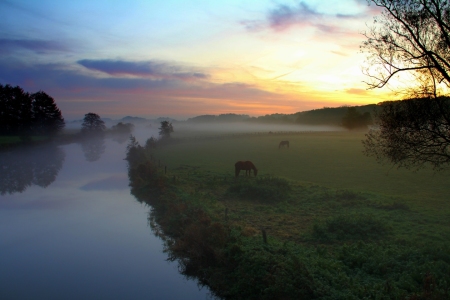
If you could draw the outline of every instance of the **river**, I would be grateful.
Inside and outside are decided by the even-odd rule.
[[[12,153],[0,152],[0,299],[210,299],[209,289],[198,287],[196,281],[190,280],[179,273],[175,262],[168,262],[161,240],[153,234],[148,224],[149,207],[138,202],[131,194],[128,186],[127,165],[124,160],[127,141],[106,139],[100,142],[56,146],[40,146],[24,150],[16,150]]]

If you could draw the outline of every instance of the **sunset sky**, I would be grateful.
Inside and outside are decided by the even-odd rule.
[[[317,108],[371,104],[388,99],[388,90],[367,91],[362,70],[365,56],[358,49],[365,39],[362,34],[380,11],[363,0],[341,0],[337,1],[241,0],[224,1],[196,0],[187,1],[177,0],[94,0],[61,1],[57,0],[1,0],[0,5],[0,84],[20,85],[27,92],[44,91],[54,98],[66,119],[79,119],[89,112],[94,112],[103,117],[117,118],[129,115],[147,117],[172,117],[180,120],[203,114],[235,113],[256,116],[274,113],[293,113]]]

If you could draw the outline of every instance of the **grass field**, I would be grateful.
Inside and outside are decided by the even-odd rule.
[[[298,236],[304,233],[316,220],[344,213],[383,215],[383,219],[399,223],[396,232],[402,236],[426,236],[430,238],[450,238],[450,172],[436,172],[430,169],[424,169],[416,172],[379,165],[374,159],[362,155],[362,141],[365,133],[341,132],[308,132],[276,135],[264,134],[257,135],[249,134],[192,140],[188,139],[176,144],[169,144],[156,149],[153,154],[167,166],[168,172],[202,182],[210,182],[213,178],[234,180],[234,163],[239,160],[251,160],[258,167],[258,176],[248,180],[257,180],[268,176],[287,180],[294,186],[300,186],[294,193],[297,200],[286,204],[283,200],[270,206],[262,205],[255,208],[259,210],[255,215],[253,204],[249,206],[247,202],[229,200],[226,205],[239,212],[241,219],[248,212],[247,219],[256,224],[249,227],[267,226],[273,228],[272,232],[279,236]],[[290,148],[277,148],[280,140],[290,140]],[[247,180],[242,171],[238,181]],[[309,199],[307,204],[300,199]],[[377,205],[387,209],[376,209]],[[345,193],[350,193],[346,200]],[[185,170],[181,175],[180,170]]]
[[[234,177],[234,163],[239,160],[251,160],[257,167],[260,175],[271,175],[305,183],[311,183],[334,188],[349,189],[362,192],[372,192],[389,196],[402,198],[402,201],[436,205],[448,208],[450,189],[450,171],[437,173],[429,169],[415,172],[380,165],[372,158],[367,157],[362,154],[363,147],[361,141],[364,137],[364,133],[334,132],[307,132],[298,134],[274,135],[244,135],[212,139],[198,140],[165,146],[156,150],[155,155],[171,168],[175,168],[182,164],[198,167],[202,170],[212,172],[226,176]],[[278,143],[282,140],[290,140],[290,148],[278,149]]]
[[[167,243],[171,258],[178,257],[185,274],[197,269],[193,274],[206,282],[222,295],[247,299],[303,298],[308,299],[446,299],[450,294],[450,233],[449,172],[435,173],[431,170],[409,171],[379,165],[374,160],[363,155],[361,142],[365,133],[339,132],[311,132],[280,134],[223,133],[214,135],[210,132],[201,135],[177,133],[167,142],[145,154],[168,168],[161,181],[149,167],[138,167],[130,178],[134,193],[155,207],[154,221],[160,223],[162,230],[176,239]],[[234,163],[239,160],[252,160],[259,169],[258,177],[234,177]],[[167,191],[162,198],[163,204],[145,191],[149,186],[147,177],[152,179],[156,186],[167,186]],[[277,149],[280,140],[290,140],[290,148]],[[262,229],[267,235],[267,243],[262,243]]]

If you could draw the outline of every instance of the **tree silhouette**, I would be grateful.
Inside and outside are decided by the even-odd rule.
[[[125,123],[119,122],[119,123],[111,127],[111,132],[115,134],[123,134],[130,135],[134,128],[134,124],[130,123]]]
[[[52,97],[41,91],[31,95],[18,86],[14,87],[7,85],[4,86],[0,84],[0,134],[5,135],[17,135],[28,136],[34,134],[42,135],[55,134],[65,126],[64,120]]]
[[[414,80],[409,80],[410,84],[416,84],[412,88],[406,90],[408,98],[435,97],[441,88],[448,88],[450,83],[450,2],[446,0],[371,0],[370,2],[383,9],[382,14],[374,20],[374,24],[365,35],[367,39],[361,46],[362,52],[367,54],[366,67],[363,72],[369,77],[368,84],[370,88],[381,88],[387,85],[393,78],[406,73],[413,76]]]
[[[89,112],[91,113],[89,113],[85,114],[85,116],[83,120],[81,132],[85,134],[97,134],[104,133],[106,127],[103,120],[102,121],[100,117],[98,114]]]
[[[7,135],[28,134],[31,132],[31,122],[32,118],[31,103],[31,96],[18,86],[14,87],[7,85],[4,86],[0,84],[0,128],[1,134]]]
[[[109,131],[112,136],[114,141],[119,142],[117,143],[122,144],[127,141],[129,136],[132,132],[134,129],[134,124],[130,123],[124,123],[120,122],[115,125],[112,126],[110,131]]]
[[[55,134],[59,131],[64,128],[65,124],[64,120],[62,116],[61,112],[56,105],[53,98],[48,95],[42,91],[40,91],[31,95],[32,101],[32,113],[33,117],[32,122],[33,132],[37,134]]]
[[[376,18],[373,25],[365,35],[367,39],[361,46],[362,52],[367,54],[365,73],[369,77],[368,88],[383,88],[394,79],[406,74],[410,85],[395,91],[409,101],[400,101],[381,103],[376,122],[377,126],[369,131],[364,142],[366,155],[374,156],[380,161],[387,161],[400,167],[421,167],[431,163],[435,169],[442,169],[449,166],[450,136],[450,111],[447,98],[442,96],[447,95],[450,84],[450,2],[446,0],[371,0],[370,2],[383,9],[382,15]]]
[[[161,130],[159,131],[159,135],[162,137],[160,138],[169,138],[171,133],[174,131],[172,124],[168,121],[162,121],[160,124],[162,125],[157,129]]]
[[[433,100],[421,98],[422,99],[407,100],[392,102],[387,102],[380,104],[383,108],[378,115],[379,123],[377,128],[369,131],[366,135],[366,139],[363,142],[365,148],[364,152],[366,155],[373,156],[381,163],[388,162],[401,167],[418,169],[428,164],[432,165],[437,171],[449,166],[450,162],[450,128],[449,124],[450,110],[450,98],[438,98]]]

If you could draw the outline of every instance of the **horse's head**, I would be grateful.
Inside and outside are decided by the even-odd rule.
[[[254,175],[256,176],[258,171],[256,167],[254,169]]]

